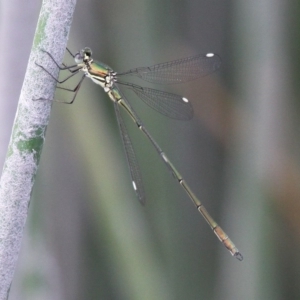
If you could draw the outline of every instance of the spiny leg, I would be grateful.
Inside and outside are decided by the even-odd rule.
[[[78,92],[83,81],[85,77],[85,75],[83,75],[79,82],[74,89],[70,89],[62,87],[57,87],[57,88],[71,92],[75,93],[74,94],[74,95],[71,101],[70,102],[66,102],[66,101],[60,103],[71,104],[74,102]]]
[[[66,46],[66,49],[70,55],[74,58],[75,56]]]
[[[47,54],[52,60],[59,69],[60,70],[68,70],[72,73],[68,77],[60,81],[54,76],[43,66],[35,62],[35,64],[44,70],[51,78],[55,80],[57,84],[61,84],[65,82],[78,73],[81,69],[77,64],[72,66],[67,66],[63,63],[64,67],[62,67],[58,64],[50,53],[44,50],[40,50],[43,52]],[[70,89],[56,86],[58,87],[57,88],[65,90],[74,93],[74,95],[71,101],[69,102],[64,101],[60,101],[53,99],[46,99],[42,98],[34,99],[32,99],[36,101],[38,100],[53,101],[62,103],[67,104],[71,104],[74,102],[81,85],[82,82],[85,76],[84,74],[74,89]],[[71,52],[67,49],[70,54],[74,57]],[[73,70],[70,68],[73,68],[75,67],[77,68]]]
[[[65,82],[69,79],[75,75],[79,72],[81,68],[77,68],[76,70],[69,70],[72,74],[68,76],[68,77],[61,81],[60,81],[54,76],[43,66],[35,62],[35,64],[41,68],[49,75],[59,84],[61,84]],[[66,68],[65,70],[67,70]]]
[[[57,88],[71,92],[75,93],[70,102],[66,101],[61,101],[54,99],[47,99],[43,98],[33,99],[35,101],[43,100],[46,101],[52,101],[61,103],[66,104],[72,104],[74,102],[81,85],[85,77],[85,75],[84,74],[74,89],[70,89],[62,87],[57,87]]]
[[[65,66],[63,67],[59,65],[51,54],[51,53],[48,52],[48,51],[41,49],[41,51],[47,54],[59,69],[60,70],[67,70],[75,67],[79,67],[78,66],[77,64],[70,66]]]
[[[75,56],[66,46],[66,49],[70,55],[74,58],[75,58]],[[78,69],[73,70],[70,68],[67,70],[72,73]],[[62,64],[64,67],[68,67],[66,64],[62,63]]]

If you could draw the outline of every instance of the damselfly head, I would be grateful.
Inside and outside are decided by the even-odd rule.
[[[91,60],[92,50],[89,48],[87,47],[83,49],[78,53],[76,53],[74,58],[76,63],[78,64],[83,63],[89,62]]]

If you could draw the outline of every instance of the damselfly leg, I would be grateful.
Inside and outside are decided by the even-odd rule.
[[[49,56],[54,63],[59,69],[61,71],[67,70],[72,73],[64,79],[60,81],[54,76],[43,66],[35,62],[35,64],[44,70],[52,79],[56,81],[57,84],[62,84],[64,83],[77,74],[81,69],[81,67],[80,69],[76,63],[76,65],[68,66],[63,63],[61,67],[49,52],[44,50],[40,50]],[[42,98],[34,99],[35,100],[44,100],[53,101],[66,104],[71,104],[74,102],[81,85],[85,77],[85,75],[83,75],[79,82],[77,84],[73,89],[62,87],[57,85],[56,88],[60,89],[74,93],[73,97],[72,97],[71,101],[61,101],[53,99],[46,99]],[[66,48],[70,55],[74,58],[74,56],[68,48]]]

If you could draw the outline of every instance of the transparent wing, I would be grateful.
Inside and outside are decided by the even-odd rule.
[[[198,55],[168,62],[154,65],[149,67],[145,67],[135,68],[130,70],[126,72],[118,73],[117,76],[121,76],[126,75],[136,76],[142,79],[153,83],[162,84],[173,84],[190,81],[198,78],[212,73],[218,69],[221,64],[221,60],[219,56],[213,53],[209,53],[204,55]]]
[[[133,187],[137,195],[139,201],[144,205],[145,203],[145,194],[144,192],[142,178],[138,163],[137,162],[136,156],[133,148],[131,140],[128,134],[127,129],[124,122],[120,112],[118,104],[115,101],[114,106],[118,124],[125,151],[126,156],[132,180]]]
[[[117,82],[133,91],[135,94],[149,106],[165,116],[175,119],[182,120],[190,120],[193,116],[193,109],[191,104],[187,98],[174,94],[154,89],[143,87],[138,86],[133,84]]]

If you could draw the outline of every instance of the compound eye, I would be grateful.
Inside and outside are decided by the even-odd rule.
[[[85,47],[87,48],[83,48],[85,49],[83,50],[86,56],[90,58],[92,55],[92,51],[89,47]]]
[[[83,63],[83,58],[81,54],[80,53],[76,53],[74,57],[74,59],[77,65],[78,64]]]

